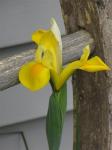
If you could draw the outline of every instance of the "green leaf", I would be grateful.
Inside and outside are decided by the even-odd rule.
[[[49,101],[49,105],[46,121],[46,132],[48,141],[49,149],[50,150],[59,150],[59,147],[60,145],[62,132],[64,120],[66,110],[67,100],[67,88],[66,84],[58,91],[54,91],[51,96]]]

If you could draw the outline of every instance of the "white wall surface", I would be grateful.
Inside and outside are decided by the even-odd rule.
[[[19,131],[24,131],[30,150],[48,150],[45,129],[45,119],[42,117],[46,115],[48,107],[48,103],[51,92],[50,86],[45,87],[43,90],[33,93],[29,91],[19,84],[19,85],[15,86],[4,91],[0,92],[0,128],[0,133],[4,132]],[[0,48],[8,46],[11,46],[24,43],[31,41],[31,34],[35,29],[40,28],[49,28],[49,21],[51,17],[55,17],[60,27],[62,34],[65,34],[65,30],[62,18],[60,6],[58,0],[1,0],[0,3]],[[23,142],[19,135],[0,135],[0,150],[25,150]],[[62,141],[60,150],[71,150],[72,148],[73,127],[72,116],[72,112],[68,112],[66,116],[63,133]],[[68,86],[68,102],[67,109],[71,111],[73,106],[72,104],[73,98],[71,81],[69,79]],[[11,47],[10,50],[11,52],[8,51],[4,54],[0,53],[4,57],[10,54],[11,55],[13,54],[14,50],[19,51],[23,50],[17,49],[13,49],[13,53]],[[19,123],[16,126],[15,123]],[[6,125],[8,127],[2,127]]]
[[[40,28],[46,28],[50,26],[50,19],[51,17],[55,17],[58,23],[61,30],[61,33],[64,34],[65,30],[60,7],[59,0],[5,0],[1,0],[0,3],[0,47],[12,46],[15,45],[20,44],[31,41],[31,35],[34,30]],[[34,93],[31,92],[26,89],[20,85],[18,85],[4,91],[0,92],[0,127],[3,126],[25,121],[45,116],[48,108],[48,103],[51,92],[50,86],[45,87],[44,89],[38,92]],[[15,47],[17,48],[10,48],[7,52],[2,49],[0,51],[0,59],[7,56],[8,55],[12,55],[15,50],[18,52],[27,47],[28,46],[23,46],[18,48],[18,46]],[[70,81],[69,80],[68,91],[68,110],[72,110],[72,89]]]
[[[17,135],[13,134],[15,135],[11,134],[13,135],[0,135],[0,150],[26,150],[22,140],[20,136],[21,135]]]
[[[46,140],[45,123],[45,119],[38,119],[36,120],[11,126],[3,128],[0,129],[0,133],[6,132],[17,131],[24,131],[25,136],[29,147],[29,150],[48,150],[47,139]],[[72,150],[73,138],[73,125],[72,112],[70,112],[66,114],[65,122],[64,124],[64,128],[63,132],[61,145],[60,150]],[[0,135],[0,150],[25,150],[25,148],[22,139],[19,135],[4,135],[6,136]]]
[[[1,92],[0,93],[0,126],[8,125],[16,123],[34,119],[42,117],[46,115],[48,107],[49,97],[51,93],[51,87],[49,86],[47,86],[43,89],[37,92],[32,92],[28,90],[21,85],[18,85]],[[71,78],[68,83],[68,104],[67,108],[68,110],[72,110],[73,104],[72,105],[73,100],[72,87],[71,82]]]
[[[0,47],[4,47],[6,46],[24,43],[31,41],[31,36],[32,32],[38,28],[46,28],[46,30],[49,26],[50,18],[52,17],[56,18],[57,21],[60,27],[60,29],[63,35],[65,33],[64,26],[62,18],[61,11],[59,3],[59,0],[0,0]]]

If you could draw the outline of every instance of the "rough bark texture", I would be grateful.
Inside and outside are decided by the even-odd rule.
[[[75,75],[73,79],[74,97],[74,109],[75,107],[74,116],[74,150],[108,150],[112,150],[112,71],[106,72],[94,73],[92,74],[84,72],[78,71],[76,77]],[[99,55],[111,68],[112,64],[112,12],[111,7],[112,9],[112,0],[61,0],[61,5],[67,31],[69,33],[81,28],[85,29],[91,33],[95,40],[96,48],[95,54]],[[76,128],[79,124],[78,133],[77,135]],[[77,121],[76,112],[77,112],[79,118]],[[76,107],[77,101],[78,99],[78,110]]]

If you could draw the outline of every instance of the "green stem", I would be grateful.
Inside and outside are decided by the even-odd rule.
[[[56,91],[53,83],[51,79],[50,81],[50,85],[51,85],[52,92],[55,92]]]
[[[54,91],[51,96],[49,102],[49,106],[47,115],[46,120],[46,131],[48,142],[49,150],[59,150],[60,145],[61,141],[62,132],[64,121],[66,111],[67,99],[67,86],[65,83],[62,88],[58,91]]]

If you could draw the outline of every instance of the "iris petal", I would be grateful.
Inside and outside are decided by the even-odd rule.
[[[48,69],[41,64],[38,64],[34,61],[32,61],[28,63],[23,65],[20,70],[19,73],[19,79],[22,84],[27,88],[32,91],[35,91],[40,89],[47,85],[50,79],[50,74],[49,69]]]
[[[88,45],[83,49],[83,53],[80,59],[80,61],[85,62],[87,61],[90,54],[90,46]]]
[[[39,44],[39,42],[42,37],[47,31],[45,30],[41,29],[36,31],[32,34],[32,41],[33,41],[37,44]]]
[[[89,48],[90,47],[86,47],[84,50],[80,60],[76,61],[73,62],[69,64],[62,70],[60,74],[57,74],[55,71],[51,70],[51,78],[55,86],[56,90],[59,90],[67,79],[70,77],[75,70],[79,69],[90,72],[94,72],[98,71],[109,70],[110,68],[97,56],[94,57],[88,60],[87,60],[89,56],[90,51]]]
[[[52,18],[51,21],[51,30],[55,36],[57,40],[58,41],[60,46],[60,50],[62,51],[62,45],[61,34],[58,26],[54,18]]]
[[[62,61],[62,44],[61,33],[59,28],[57,24],[55,19],[53,17],[51,20],[51,30],[53,33],[58,42],[59,46],[57,53],[58,57],[57,58],[57,63],[61,71]]]
[[[79,69],[89,72],[94,72],[106,70],[110,70],[110,68],[97,56],[94,57],[90,59],[79,68]]]
[[[57,90],[59,90],[63,85],[68,78],[72,75],[75,70],[80,68],[81,64],[80,61],[75,61],[69,64],[64,68],[60,74],[57,74],[55,71],[51,70],[51,78],[53,82],[56,89]]]
[[[54,35],[51,31],[49,31],[45,33],[42,37],[39,42],[39,44],[38,48],[36,52],[36,61],[38,61],[45,65],[46,67],[50,68],[52,67],[58,74],[60,71],[62,66],[61,63],[61,58],[59,58],[63,56],[61,55],[60,54],[60,49],[59,44]],[[43,52],[43,56],[42,54]]]
[[[38,43],[38,47],[36,51],[36,56],[35,54],[36,59],[35,59],[38,63],[42,63],[43,64],[50,69],[52,68],[53,69],[58,73],[61,71],[62,65],[62,47],[61,34],[58,26],[55,20],[56,19],[51,19],[51,28],[48,30],[39,30],[35,31],[32,35],[32,39],[37,45]]]

